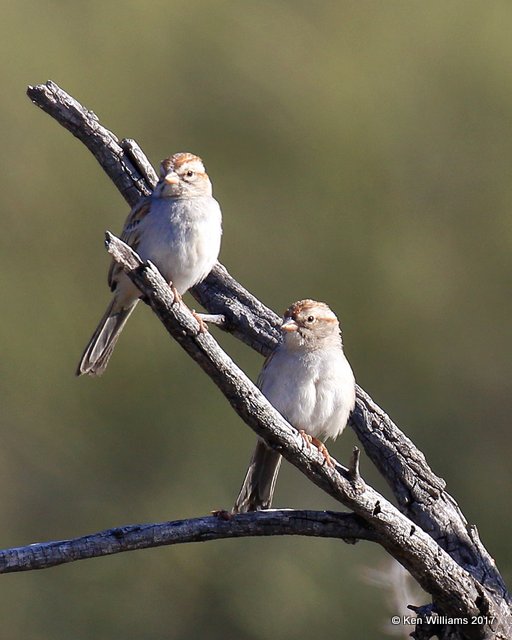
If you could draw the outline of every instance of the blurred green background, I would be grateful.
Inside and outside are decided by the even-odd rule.
[[[200,370],[168,337],[150,310],[141,307],[130,321],[103,379],[76,379],[73,373],[79,357],[108,300],[103,230],[120,231],[128,207],[86,149],[25,97],[26,86],[51,78],[97,114],[119,137],[135,137],[155,165],[174,151],[191,150],[204,158],[225,216],[221,260],[240,281],[277,312],[303,296],[327,301],[342,319],[346,349],[360,383],[418,445],[480,533],[509,583],[512,576],[508,504],[501,499],[512,492],[510,422],[512,403],[510,292],[512,268],[512,4],[505,2],[308,2],[301,0],[151,2],[24,0],[3,3],[1,51],[3,169],[0,176],[2,289],[1,352],[0,547],[80,535],[116,525],[191,517],[233,504],[255,439]],[[296,640],[325,635],[379,638],[393,610],[386,592],[366,583],[367,568],[387,566],[385,552],[365,542],[351,547],[337,541],[275,538],[226,541],[158,549],[77,563],[45,571],[3,576],[0,581],[0,620],[9,640],[69,640],[218,638]],[[284,464],[276,493],[275,506],[339,508],[334,502]],[[223,345],[254,379],[262,359],[228,336],[218,335]],[[356,439],[350,429],[330,449],[345,461]],[[362,472],[379,490],[388,491],[365,458]]]

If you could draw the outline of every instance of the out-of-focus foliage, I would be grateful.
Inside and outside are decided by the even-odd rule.
[[[148,309],[140,307],[129,324],[103,379],[75,379],[74,366],[109,297],[105,280],[108,261],[102,245],[104,229],[119,231],[127,211],[124,203],[85,148],[27,100],[25,87],[51,78],[93,110],[118,135],[136,138],[154,163],[176,150],[190,150],[204,157],[224,212],[223,261],[238,280],[278,311],[302,296],[326,300],[343,320],[346,348],[358,379],[428,456],[508,577],[512,573],[508,505],[502,498],[512,491],[510,466],[512,206],[512,5],[502,2],[307,2],[299,0],[151,2],[22,0],[2,5],[1,72],[2,171],[0,175],[2,288],[1,351],[0,545],[4,547],[83,534],[114,525],[189,517],[232,505],[255,440],[206,377],[168,338]],[[191,639],[294,640],[333,635],[337,638],[379,637],[390,614],[383,593],[363,583],[363,569],[385,561],[385,553],[369,545],[305,539],[245,539],[154,550],[69,565],[44,572],[4,576],[0,581],[0,620],[9,640]],[[285,464],[276,495],[277,506],[338,507]],[[230,337],[218,336],[237,361],[255,378],[261,359]],[[346,460],[355,437],[349,431],[331,449]],[[365,460],[362,472],[384,492],[387,488]]]

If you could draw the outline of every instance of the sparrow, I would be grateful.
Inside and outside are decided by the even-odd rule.
[[[324,456],[327,464],[333,465],[322,440],[328,438],[335,439],[344,429],[355,406],[355,379],[350,365],[344,354],[339,322],[332,310],[324,303],[306,299],[294,303],[285,312],[281,328],[282,340],[266,360],[257,382],[258,387],[270,402],[292,426],[298,430],[307,442],[317,446]],[[282,456],[259,438],[232,513],[240,513],[270,508]]]
[[[207,276],[216,262],[219,254],[222,230],[222,216],[219,203],[212,197],[212,185],[201,158],[190,153],[179,152],[163,160],[160,167],[160,178],[151,195],[140,200],[129,213],[120,238],[135,250],[143,260],[153,262],[179,297]],[[141,293],[118,264],[112,261],[108,275],[108,283],[113,293],[113,297],[84,351],[76,371],[77,375],[86,374],[98,376],[104,372],[123,327],[140,299]]]

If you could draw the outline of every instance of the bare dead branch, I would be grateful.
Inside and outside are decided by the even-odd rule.
[[[457,504],[445,490],[444,482],[431,471],[423,455],[382,410],[362,389],[358,388],[357,406],[352,418],[352,425],[366,452],[388,482],[397,500],[400,510],[418,527],[428,532],[432,539],[452,556],[458,564],[476,578],[477,591],[480,586],[501,607],[506,607],[500,611],[503,621],[511,614],[505,604],[511,602],[505,585],[493,561],[481,543],[474,527],[469,527]],[[92,152],[130,205],[151,190],[156,177],[143,153],[134,141],[125,140],[120,143],[114,135],[100,125],[96,116],[49,80],[46,84],[29,88],[27,93],[34,103],[48,113],[80,139]],[[225,321],[222,327],[265,356],[273,349],[279,338],[278,329],[280,318],[260,302],[231,277],[224,267],[218,264],[204,282],[194,288],[192,294],[210,313],[224,316]],[[512,637],[512,632],[495,632],[484,624],[479,637]],[[467,629],[452,637],[477,637],[475,628],[469,633]],[[477,606],[483,611],[487,605],[486,598],[478,600]]]
[[[212,515],[198,518],[176,521],[122,526],[73,539],[34,544],[0,551],[0,573],[7,573],[43,569],[80,560],[154,547],[241,537],[300,535],[306,536],[338,538],[348,543],[354,543],[360,540],[377,541],[377,534],[355,515],[325,511],[291,510],[272,510],[226,517]]]
[[[58,121],[63,126],[86,145],[112,180],[127,202],[132,205],[139,199],[142,194],[149,195],[152,185],[147,185],[125,152],[118,139],[114,134],[101,125],[95,113],[84,108],[81,104],[50,80],[45,85],[29,86],[26,94],[39,106]]]

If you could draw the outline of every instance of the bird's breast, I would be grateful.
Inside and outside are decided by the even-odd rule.
[[[291,354],[282,348],[278,348],[263,372],[260,381],[261,390],[278,411],[297,429],[302,429],[311,435],[322,439],[336,437],[346,425],[349,415],[353,408],[355,396],[355,384],[352,370],[340,348],[327,353],[309,352]]]
[[[172,281],[177,290],[182,293],[205,277],[216,262],[220,248],[221,228],[221,217],[219,205],[214,199],[206,197],[186,200],[174,199],[161,199],[153,204],[150,212],[144,221],[144,227],[141,231],[141,241],[139,245],[139,252],[142,258],[153,261],[167,281]]]

